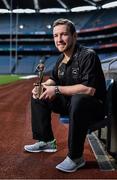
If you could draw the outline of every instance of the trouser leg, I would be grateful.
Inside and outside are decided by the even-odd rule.
[[[31,99],[31,116],[32,128],[33,138],[37,140],[46,141],[44,142],[50,141],[54,139],[54,137],[51,124],[51,115],[52,111],[58,113],[62,113],[63,115],[66,111],[67,106],[67,102],[64,96],[60,96],[51,101],[45,100]]]
[[[32,98],[31,101],[31,115],[32,119],[31,117],[32,126],[33,138],[39,140],[44,141],[46,142],[54,139],[54,138],[51,125],[51,111],[47,102],[40,100],[36,100]]]
[[[70,119],[69,129],[68,146],[68,155],[71,159],[75,159],[80,157],[83,155],[85,138],[86,138],[88,128],[88,124],[99,119],[97,118],[100,117],[102,113],[102,109],[103,109],[98,101],[94,98],[90,96],[86,95],[78,94],[80,95],[76,95],[72,96],[71,100],[70,109],[70,115],[69,113]]]

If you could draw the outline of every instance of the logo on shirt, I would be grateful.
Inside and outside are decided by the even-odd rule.
[[[72,68],[72,75],[78,75],[79,71],[79,68],[78,67],[76,68]]]
[[[72,73],[73,75],[77,75],[79,71],[79,68],[72,68]]]

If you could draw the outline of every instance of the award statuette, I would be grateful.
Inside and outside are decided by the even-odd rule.
[[[43,86],[41,84],[43,81],[44,74],[44,70],[45,66],[44,65],[44,61],[42,60],[41,59],[38,65],[37,64],[36,70],[38,73],[38,82],[33,84],[35,85],[34,86],[37,88],[38,94],[37,95],[39,99],[40,96],[43,92]]]

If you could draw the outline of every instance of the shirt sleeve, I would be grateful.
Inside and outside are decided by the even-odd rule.
[[[85,54],[82,61],[81,72],[81,84],[85,85],[89,87],[93,87],[96,88],[96,85],[97,73],[100,69],[101,68],[100,63],[100,61],[98,57],[94,51],[93,50],[89,50],[89,52]]]

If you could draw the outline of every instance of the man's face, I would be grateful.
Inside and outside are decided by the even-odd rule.
[[[73,34],[71,34],[71,33],[68,26],[66,25],[58,25],[54,27],[53,30],[53,34],[55,45],[59,51],[64,53],[69,51],[72,47],[76,39],[75,33]]]

